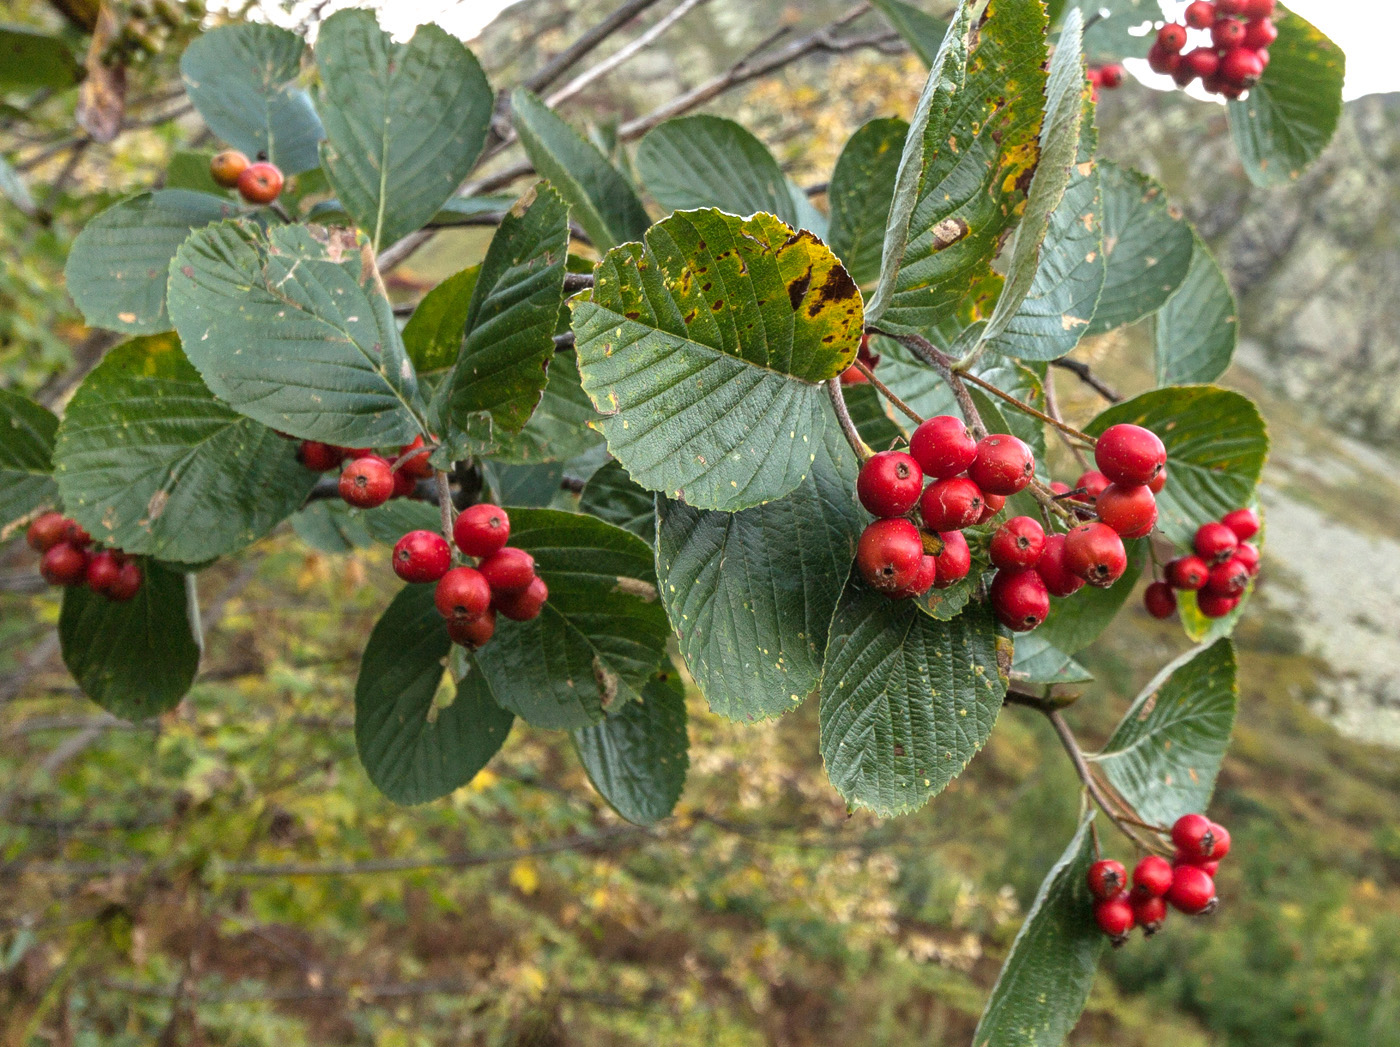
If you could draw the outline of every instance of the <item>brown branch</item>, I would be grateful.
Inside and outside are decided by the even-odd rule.
[[[1000,398],[1020,411],[1054,427],[1064,434],[1088,443],[1092,447],[1097,443],[1096,439],[1068,425],[997,387],[993,384],[967,371],[959,370],[958,375]]]
[[[1043,387],[1044,391],[1047,414],[1058,420],[1062,420],[1062,416],[1058,406],[1058,399],[1053,376],[1047,373]],[[1088,460],[1080,446],[1071,440],[1057,428],[1056,432],[1061,441],[1076,459],[1082,471],[1086,471],[1090,468]]]
[[[872,369],[862,361],[857,358],[855,365],[873,387],[883,396],[917,425],[922,424],[925,419],[876,377]]]
[[[857,456],[858,460],[863,463],[873,456],[873,451],[862,439],[846,404],[839,377],[830,378],[826,383],[831,401],[843,434]]]
[[[923,337],[915,334],[897,335],[881,330],[874,326],[867,326],[868,333],[885,335],[892,338],[913,352],[936,370],[952,390],[967,423],[979,440],[987,436],[988,432],[974,403],[965,385],[953,368],[953,360]]]
[[[1062,358],[1051,362],[1053,366],[1068,371],[1076,376],[1110,403],[1118,403],[1123,400],[1123,396],[1110,386],[1094,375],[1088,364],[1066,358]]]
[[[453,534],[454,512],[450,479],[447,473],[441,470],[437,470],[434,475],[443,536],[451,549],[454,539]]]
[[[589,85],[625,63],[660,37],[673,25],[696,7],[711,0],[682,0],[675,8],[666,14],[652,27],[603,61],[586,70],[546,99],[546,104],[554,107],[577,94]]]
[[[535,93],[541,92],[606,40],[625,26],[633,19],[656,4],[659,0],[627,0],[599,23],[525,81],[524,86]]]

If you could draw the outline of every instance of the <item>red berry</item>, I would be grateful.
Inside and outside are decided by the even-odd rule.
[[[1249,6],[1249,0],[1216,0],[1216,7],[1219,14],[1227,16],[1239,16],[1244,15]]]
[[[937,576],[938,566],[936,557],[925,553],[913,581],[906,588],[890,594],[893,599],[907,599],[920,597],[927,593],[937,583]],[[951,532],[957,534],[961,532]]]
[[[261,161],[249,165],[237,178],[237,188],[241,196],[249,203],[262,205],[269,204],[276,200],[282,190],[284,179],[281,171],[273,164]]]
[[[1095,449],[1095,460],[1101,472],[1112,482],[1126,486],[1147,485],[1166,465],[1167,455],[1162,441],[1151,431],[1132,424],[1119,424],[1111,427],[1099,437]]]
[[[1204,79],[1214,77],[1217,73],[1219,65],[1219,57],[1216,52],[1208,48],[1199,48],[1187,53],[1183,57],[1183,63],[1191,72],[1193,77],[1198,76]]]
[[[934,586],[940,589],[946,589],[967,577],[971,569],[971,553],[964,535],[959,531],[940,532],[939,536],[943,544],[943,549],[934,557],[936,572]]]
[[[143,573],[139,565],[133,561],[128,561],[122,564],[117,579],[107,587],[105,595],[114,602],[125,602],[133,598],[139,592],[143,579]]]
[[[1249,507],[1228,513],[1222,518],[1221,523],[1234,532],[1240,542],[1244,542],[1256,536],[1260,530],[1260,520],[1257,512]]]
[[[875,455],[866,461],[861,468],[857,480],[857,491],[860,502],[869,513],[878,518],[891,518],[903,516],[911,510],[918,501],[923,489],[923,474],[919,463],[910,455],[897,451],[887,451]]]
[[[1003,625],[1016,632],[1025,632],[1033,630],[1043,623],[1049,611],[1049,592],[1044,581],[1035,569],[997,571],[990,588],[990,597],[992,608]]]
[[[863,578],[873,589],[892,595],[911,587],[919,574],[924,554],[923,542],[918,529],[905,518],[877,520],[864,530],[857,544],[856,564]]]
[[[1159,931],[1167,916],[1167,906],[1163,897],[1134,897],[1130,899],[1136,924],[1143,929],[1144,937],[1150,937]]]
[[[935,479],[946,479],[962,473],[972,464],[977,452],[977,444],[963,420],[952,416],[938,416],[925,421],[916,428],[911,439],[909,452],[917,461],[926,475]]]
[[[93,541],[88,531],[75,521],[70,518],[65,518],[64,523],[63,540],[79,549],[87,549]]]
[[[316,441],[302,441],[297,452],[297,458],[304,467],[314,472],[325,472],[340,466],[344,456],[343,448]]]
[[[445,618],[475,619],[485,614],[491,603],[491,589],[483,575],[475,569],[468,567],[457,567],[445,573],[438,582],[434,595],[434,601],[438,611]]]
[[[496,614],[494,610],[489,609],[475,618],[449,618],[446,623],[446,630],[452,641],[458,645],[470,649],[479,648],[489,641],[494,634],[496,622]]]
[[[1183,57],[1172,72],[1173,81],[1180,87],[1187,87],[1196,79],[1197,75],[1194,67],[1186,61]]]
[[[52,585],[67,586],[79,584],[85,580],[88,555],[81,549],[65,540],[51,547],[44,553],[40,563],[40,572],[45,581]]]
[[[1146,537],[1156,524],[1158,513],[1155,497],[1147,486],[1125,486],[1115,483],[1106,488],[1096,499],[1096,509],[1100,520],[1109,526],[1122,537],[1132,539]]]
[[[1159,30],[1156,39],[1156,45],[1168,52],[1181,52],[1187,43],[1187,31],[1185,26],[1173,23],[1168,23]]]
[[[1165,859],[1156,855],[1148,855],[1139,862],[1133,872],[1133,895],[1140,898],[1165,896],[1173,881],[1173,870],[1171,864]]]
[[[1044,549],[1046,536],[1042,524],[1030,517],[1022,516],[1006,520],[990,540],[989,553],[993,565],[1004,570],[1028,569],[1036,566]]]
[[[1103,87],[1111,90],[1120,87],[1124,79],[1124,71],[1122,66],[1117,64],[1104,65],[1099,71],[1100,75],[1100,82]]]
[[[451,550],[445,539],[437,533],[426,530],[417,530],[405,534],[395,545],[392,558],[394,572],[403,580],[412,583],[427,583],[439,581],[451,567]]]
[[[926,527],[930,530],[939,532],[957,530],[977,523],[984,508],[983,493],[977,484],[964,476],[932,482],[924,492],[920,501],[920,511]]]
[[[26,535],[27,542],[31,549],[40,553],[46,552],[65,539],[68,529],[66,519],[59,512],[47,512],[38,517],[29,525]]]
[[[1070,572],[1064,564],[1064,556],[1066,536],[1061,534],[1052,534],[1047,536],[1044,549],[1035,569],[1042,579],[1051,595],[1058,597],[1067,597],[1072,595],[1085,585],[1084,579]]]
[[[982,524],[987,522],[997,515],[1004,508],[1006,501],[1006,496],[991,494],[983,492],[983,508],[976,523]]]
[[[1181,56],[1179,52],[1168,49],[1155,42],[1148,51],[1147,58],[1150,69],[1159,74],[1171,74],[1175,72],[1181,63]]]
[[[1094,908],[1096,922],[1100,929],[1118,945],[1125,941],[1135,924],[1135,915],[1126,895],[1098,902]]]
[[[1196,552],[1208,564],[1213,565],[1225,562],[1233,556],[1238,545],[1239,540],[1234,531],[1224,524],[1211,522],[1201,525],[1196,532],[1193,543]]]
[[[1144,594],[1144,603],[1149,614],[1158,619],[1168,619],[1176,615],[1178,604],[1177,597],[1171,586],[1164,582],[1154,582],[1148,586]]]
[[[1206,29],[1212,26],[1216,20],[1217,14],[1215,3],[1205,0],[1196,0],[1185,9],[1184,20],[1189,27],[1199,29]]]
[[[1076,488],[1085,490],[1084,499],[1093,503],[1097,498],[1112,482],[1102,473],[1095,470],[1090,470],[1082,474],[1076,482]]]
[[[1215,619],[1224,618],[1233,612],[1239,605],[1242,597],[1236,596],[1221,596],[1200,592],[1197,596],[1197,608],[1204,617]]]
[[[857,366],[853,365],[842,372],[840,376],[840,381],[843,386],[850,386],[863,384],[867,384],[869,380],[867,376]]]
[[[535,563],[533,557],[522,549],[507,547],[483,559],[479,565],[479,570],[494,595],[510,594],[524,591],[535,579]]]
[[[110,587],[118,582],[123,562],[114,551],[101,550],[89,556],[86,566],[85,577],[87,586],[96,593],[105,594]]]
[[[1211,831],[1214,838],[1214,847],[1209,860],[1217,863],[1228,855],[1231,845],[1231,837],[1227,829],[1218,823],[1211,822]],[[1211,870],[1211,876],[1215,872]]]
[[[1073,489],[1069,485],[1059,481],[1052,481],[1049,485],[1049,489],[1052,495],[1058,497],[1071,494]]]
[[[1179,865],[1174,869],[1172,884],[1165,898],[1173,907],[1188,915],[1198,915],[1212,910],[1217,905],[1214,881],[1204,870],[1194,865]]]
[[[1189,591],[1198,591],[1204,587],[1208,579],[1210,567],[1204,560],[1196,556],[1185,556],[1172,561],[1166,565],[1165,572],[1168,583],[1175,589]]]
[[[1203,815],[1198,813],[1191,813],[1182,816],[1176,820],[1171,829],[1171,838],[1178,850],[1192,860],[1200,859],[1207,860],[1214,858],[1215,838],[1213,832],[1213,823]]]
[[[1222,59],[1219,72],[1230,83],[1247,87],[1253,84],[1263,75],[1265,64],[1259,53],[1246,47],[1240,46],[1229,50]],[[1234,21],[1234,25],[1241,24]]]
[[[250,165],[248,157],[238,150],[230,149],[221,152],[212,157],[210,163],[210,174],[213,180],[223,188],[230,189],[237,186],[239,178]]]
[[[1248,542],[1241,542],[1235,551],[1233,559],[1243,564],[1251,576],[1258,575],[1260,563],[1260,553],[1256,546]]]
[[[978,443],[976,456],[967,471],[968,476],[981,490],[989,493],[1008,496],[1023,490],[1034,478],[1035,464],[1033,455],[1029,447],[1016,437],[1008,434],[991,434]]]
[[[1275,12],[1276,0],[1247,0],[1241,15],[1252,20],[1271,18]]]
[[[454,542],[465,555],[481,558],[489,556],[503,549],[508,542],[510,531],[509,517],[502,508],[486,503],[479,503],[464,510],[457,517],[453,530]]]
[[[1100,588],[1108,588],[1122,576],[1127,567],[1127,555],[1121,537],[1108,526],[1100,522],[1090,522],[1073,527],[1066,537],[1064,552],[1064,566],[1071,572],[1080,576],[1090,584]]]
[[[393,483],[392,498],[405,498],[413,496],[416,492],[418,481],[402,468],[395,469],[391,468]]]
[[[394,494],[394,479],[389,462],[376,456],[358,458],[346,465],[339,479],[339,493],[348,504],[364,509],[373,508],[385,503]]]
[[[1192,865],[1202,870],[1213,879],[1217,876],[1220,861],[1210,860],[1198,860],[1192,861],[1188,860],[1178,852],[1174,858],[1173,863],[1174,867],[1180,865]]]
[[[433,475],[434,471],[429,462],[431,451],[424,451],[406,459],[398,466],[398,470],[415,479],[430,479]],[[411,443],[402,447],[400,451],[400,458],[417,449],[425,446],[424,438],[420,435]]]
[[[1247,587],[1250,575],[1247,567],[1235,557],[1225,563],[1212,568],[1203,591],[1209,595],[1219,597],[1236,597],[1242,594]]]
[[[1101,901],[1112,899],[1125,891],[1128,885],[1127,870],[1121,862],[1110,859],[1103,859],[1093,863],[1089,868],[1087,874],[1087,881],[1090,892],[1097,899]]]
[[[1224,17],[1217,20],[1211,28],[1212,43],[1217,48],[1222,50],[1239,47],[1243,42],[1246,30],[1243,23],[1232,17]]]
[[[493,606],[501,614],[515,621],[528,621],[538,617],[548,598],[549,591],[545,581],[536,575],[524,590],[514,593],[499,594],[493,597]]]
[[[1149,482],[1147,486],[1154,496],[1158,495],[1165,488],[1168,477],[1168,471],[1166,467],[1162,467],[1164,468]]]
[[[1246,26],[1243,42],[1243,46],[1257,52],[1268,48],[1277,40],[1278,32],[1273,22],[1266,17],[1248,22]]]

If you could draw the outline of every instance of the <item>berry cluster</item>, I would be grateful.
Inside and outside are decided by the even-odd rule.
[[[229,149],[216,154],[210,161],[210,174],[214,181],[223,188],[236,189],[246,202],[256,205],[265,205],[273,203],[281,193],[284,183],[284,176],[278,167],[261,157],[255,162],[250,162],[247,156],[240,151]]]
[[[1177,84],[1184,87],[1199,78],[1207,92],[1236,100],[1262,76],[1270,60],[1269,48],[1279,35],[1272,21],[1276,0],[1195,0],[1185,10],[1184,23],[1168,23],[1160,29],[1147,57],[1150,67],[1156,72],[1173,76]],[[1209,32],[1209,41],[1186,51],[1191,29]]]
[[[1091,86],[1093,98],[1097,102],[1099,89],[1114,90],[1120,87],[1124,83],[1125,75],[1123,67],[1115,62],[1098,67],[1090,67],[1087,71],[1087,78]]]
[[[1149,613],[1160,619],[1170,618],[1178,609],[1177,591],[1195,592],[1198,609],[1207,618],[1221,618],[1233,612],[1239,604],[1250,581],[1259,572],[1261,556],[1258,547],[1250,541],[1260,531],[1260,519],[1255,509],[1243,508],[1228,513],[1220,521],[1206,523],[1199,527],[1194,538],[1194,553],[1169,561],[1164,570],[1165,580],[1152,583],[1145,592],[1145,604]]]
[[[1125,943],[1133,927],[1141,927],[1146,937],[1157,933],[1167,917],[1168,905],[1189,916],[1211,913],[1218,907],[1214,878],[1219,865],[1230,849],[1230,835],[1224,827],[1198,814],[1188,814],[1177,820],[1170,831],[1176,854],[1170,862],[1156,854],[1145,857],[1134,868],[1130,890],[1125,865],[1113,859],[1098,860],[1089,868],[1087,876],[1089,890],[1095,899],[1094,914],[1097,925],[1118,947]]]
[[[401,447],[394,461],[366,448],[345,448],[315,441],[302,441],[296,455],[303,466],[315,472],[341,469],[338,488],[341,496],[349,505],[364,509],[376,508],[393,498],[410,496],[415,491],[418,480],[431,478],[434,472],[429,462],[431,448],[414,453],[427,446],[420,435],[412,443]]]
[[[871,335],[867,334],[862,337],[858,353],[858,361],[873,371],[880,361],[880,355],[872,352],[870,348]],[[858,385],[868,383],[868,378],[857,365],[853,364],[840,374],[841,385]]]
[[[41,555],[40,574],[51,585],[69,587],[83,585],[112,601],[125,602],[135,597],[144,581],[140,565],[117,549],[92,549],[93,539],[81,525],[57,512],[47,512],[38,517],[30,524],[26,535],[29,546]]]

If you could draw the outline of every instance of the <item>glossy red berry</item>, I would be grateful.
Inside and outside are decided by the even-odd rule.
[[[1236,510],[1225,515],[1220,522],[1234,532],[1238,540],[1242,542],[1247,541],[1257,535],[1261,528],[1259,514],[1250,507]]]
[[[898,518],[886,520],[877,520],[865,529],[857,544],[856,565],[865,581],[875,590],[893,595],[910,588],[920,573],[924,552],[923,543],[918,529],[909,520]]]
[[[1073,489],[1069,485],[1059,481],[1052,481],[1049,485],[1049,489],[1052,495],[1058,497],[1072,494]]]
[[[1006,496],[991,494],[983,492],[983,507],[976,524],[982,524],[987,523],[1005,508]]]
[[[1246,87],[1254,84],[1263,74],[1266,65],[1259,53],[1244,46],[1239,46],[1227,51],[1221,61],[1219,72],[1228,82]],[[1233,25],[1241,25],[1237,21]]]
[[[1211,28],[1212,43],[1216,48],[1224,50],[1239,47],[1243,42],[1246,30],[1243,23],[1232,17],[1225,17],[1217,20]]]
[[[911,439],[909,452],[918,462],[926,476],[936,479],[946,479],[962,473],[972,464],[977,452],[977,444],[962,418],[944,415],[928,419],[916,428]]]
[[[31,522],[26,533],[26,540],[31,549],[40,553],[46,552],[65,539],[67,532],[67,521],[60,512],[49,512],[41,515]]]
[[[490,556],[504,548],[508,542],[510,531],[510,520],[504,509],[487,503],[479,503],[463,510],[457,517],[453,530],[454,542],[464,554],[479,558]]]
[[[1180,87],[1188,87],[1198,76],[1193,65],[1187,62],[1184,56],[1179,56],[1179,60],[1172,72],[1173,81]]]
[[[851,386],[867,384],[869,379],[862,370],[853,364],[842,372],[840,376],[840,381],[843,386]]]
[[[1240,16],[1244,15],[1249,6],[1249,0],[1215,0],[1218,14],[1225,16]]]
[[[1204,588],[1209,576],[1210,566],[1198,556],[1184,556],[1166,564],[1165,573],[1168,583],[1175,589],[1187,591],[1198,591]]]
[[[1160,74],[1167,75],[1174,74],[1181,62],[1181,56],[1179,52],[1163,47],[1159,43],[1154,43],[1147,53],[1147,60],[1152,71]]]
[[[1214,879],[1217,875],[1220,863],[1218,860],[1192,860],[1178,851],[1173,857],[1173,867],[1184,865],[1192,865],[1203,870],[1208,875]]]
[[[1135,915],[1126,894],[1114,898],[1097,902],[1094,910],[1096,923],[1102,932],[1113,940],[1116,945],[1125,941],[1135,924]]]
[[[112,550],[101,550],[90,555],[86,563],[85,578],[87,586],[95,592],[105,594],[110,587],[119,581],[123,560]]]
[[[1221,596],[1200,592],[1197,596],[1197,608],[1204,617],[1212,619],[1224,618],[1235,611],[1241,603],[1241,596]]]
[[[992,564],[999,569],[1010,570],[1033,568],[1037,564],[1044,549],[1046,537],[1042,524],[1030,517],[1022,516],[1005,521],[992,537],[989,547],[989,553]]]
[[[94,541],[87,530],[71,518],[65,518],[64,522],[63,541],[74,546],[79,549],[86,550]]]
[[[1220,597],[1236,597],[1242,594],[1248,585],[1250,575],[1247,566],[1236,558],[1232,559],[1211,569],[1204,591],[1208,595]]]
[[[1216,20],[1217,14],[1215,3],[1205,0],[1195,0],[1185,9],[1184,18],[1186,24],[1192,28],[1201,29],[1210,28]]]
[[[548,598],[549,591],[545,581],[536,575],[524,590],[514,593],[496,595],[493,599],[493,606],[501,614],[515,621],[529,621],[539,616]]]
[[[1069,597],[1085,586],[1084,579],[1069,571],[1064,564],[1064,556],[1066,536],[1062,534],[1052,534],[1047,536],[1044,549],[1035,569],[1042,579],[1050,594],[1057,597]]]
[[[1262,18],[1251,21],[1246,24],[1243,46],[1257,52],[1268,48],[1277,40],[1278,32],[1272,20],[1268,18]]]
[[[394,478],[388,462],[378,456],[357,458],[346,465],[341,474],[338,487],[341,497],[349,504],[364,509],[373,508],[385,503],[394,494]]]
[[[393,489],[392,498],[405,498],[413,496],[416,492],[418,481],[401,467],[396,469],[391,466],[391,471],[393,482]]]
[[[1224,524],[1211,522],[1202,525],[1198,528],[1193,542],[1196,553],[1209,565],[1219,564],[1231,559],[1240,541],[1234,531]]]
[[[940,532],[943,549],[934,557],[936,573],[933,585],[940,589],[946,589],[967,577],[971,569],[972,560],[969,546],[961,531]]]
[[[1156,39],[1156,45],[1169,52],[1181,52],[1187,43],[1187,31],[1185,26],[1174,23],[1168,23],[1159,30]]]
[[[1128,888],[1127,870],[1121,862],[1110,859],[1103,859],[1092,863],[1087,872],[1087,884],[1092,895],[1099,900],[1108,900],[1119,895]]]
[[[1100,68],[1100,84],[1106,89],[1113,90],[1121,86],[1125,76],[1123,67],[1115,63],[1106,65]]]
[[[1167,904],[1163,897],[1152,896],[1144,897],[1133,896],[1130,900],[1136,925],[1142,928],[1145,937],[1151,937],[1159,931],[1164,923],[1167,915]]]
[[[1173,877],[1172,866],[1167,860],[1157,855],[1148,855],[1141,860],[1134,869],[1132,877],[1133,885],[1133,893],[1135,897],[1164,897],[1172,884]]]
[[[1250,575],[1254,576],[1258,574],[1260,563],[1260,552],[1256,546],[1248,542],[1241,542],[1235,551],[1233,559],[1243,564]]]
[[[485,614],[491,603],[491,589],[483,575],[475,569],[468,567],[457,567],[446,572],[438,582],[434,594],[435,605],[440,614],[446,619],[473,619]]]
[[[1008,434],[991,434],[978,443],[976,455],[967,472],[968,477],[983,491],[988,493],[1009,496],[1023,490],[1034,478],[1035,464],[1033,454],[1028,446],[1016,437]]]
[[[1122,576],[1127,567],[1127,555],[1121,537],[1108,526],[1100,522],[1090,522],[1076,526],[1067,533],[1064,550],[1064,567],[1090,584],[1100,588],[1108,588]]]
[[[1188,915],[1198,915],[1212,910],[1217,905],[1214,881],[1211,876],[1198,866],[1188,864],[1175,867],[1171,886],[1165,898],[1173,907]]]
[[[217,184],[226,189],[235,188],[241,175],[250,165],[249,157],[237,150],[229,149],[221,152],[212,157],[210,163],[210,175]]]
[[[1045,582],[1035,569],[997,571],[990,588],[990,603],[1000,622],[1009,629],[1018,632],[1032,631],[1043,623],[1049,612],[1049,593]]]
[[[1155,618],[1164,620],[1172,617],[1176,614],[1178,607],[1178,602],[1176,594],[1172,587],[1164,582],[1154,582],[1148,586],[1144,594],[1144,602],[1147,612]]]
[[[857,480],[857,494],[863,507],[876,518],[891,518],[903,516],[912,510],[923,490],[924,475],[919,464],[911,455],[898,451],[886,451],[873,456],[862,465]]]
[[[297,458],[304,467],[314,472],[325,472],[339,467],[344,457],[344,450],[336,446],[316,441],[302,441],[297,450]]]
[[[1184,855],[1193,860],[1207,860],[1215,858],[1215,839],[1212,822],[1202,814],[1192,813],[1180,816],[1171,828],[1171,838],[1177,849]]]
[[[82,583],[85,579],[88,556],[85,551],[65,540],[49,548],[43,555],[40,562],[40,573],[46,582],[52,585],[69,586]]]
[[[1100,470],[1111,482],[1126,486],[1147,485],[1165,467],[1167,458],[1165,446],[1155,433],[1136,425],[1119,424],[1111,427],[1099,437],[1095,449],[1095,460]]]
[[[426,530],[416,530],[403,535],[395,545],[392,556],[393,568],[398,577],[410,583],[429,583],[439,581],[451,568],[451,550],[445,539],[437,533]]]
[[[920,500],[920,513],[927,529],[938,532],[958,530],[976,523],[980,519],[984,506],[983,493],[977,484],[964,476],[932,482],[924,492]]]
[[[1168,476],[1168,469],[1165,467],[1146,485],[1154,496],[1160,494],[1167,484]]]
[[[475,649],[484,645],[493,637],[496,624],[496,611],[489,609],[475,618],[449,618],[446,623],[446,629],[450,638],[455,644],[470,649]]]
[[[535,579],[535,562],[530,554],[519,548],[506,547],[480,561],[478,569],[493,593],[497,595],[518,593],[526,589]]]
[[[1270,18],[1275,14],[1276,0],[1247,0],[1241,15],[1252,20]]]
[[[1155,497],[1147,486],[1125,486],[1115,483],[1110,485],[1096,498],[1096,508],[1100,521],[1108,525],[1123,538],[1132,539],[1146,537],[1156,524],[1158,513]]]
[[[282,173],[274,164],[263,161],[250,164],[237,178],[237,188],[241,196],[249,203],[263,205],[269,204],[276,200],[282,190],[284,181]]]
[[[143,580],[143,573],[139,565],[133,561],[127,561],[122,563],[117,579],[109,584],[105,592],[106,597],[115,602],[125,602],[135,597],[141,587]]]
[[[1111,483],[1108,477],[1096,470],[1090,470],[1082,474],[1076,482],[1075,489],[1083,489],[1085,493],[1082,498],[1093,503],[1097,498]]]
[[[936,556],[925,553],[921,560],[919,568],[913,580],[908,587],[890,594],[893,599],[910,599],[922,596],[935,586],[937,579],[938,565]]]

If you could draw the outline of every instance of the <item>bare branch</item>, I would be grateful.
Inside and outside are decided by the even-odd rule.
[[[640,14],[656,4],[659,0],[626,0],[604,20],[549,62],[526,81],[524,86],[535,93],[541,92],[602,43]]]
[[[1088,364],[1066,358],[1062,358],[1051,362],[1053,366],[1069,371],[1111,403],[1119,403],[1124,399],[1115,389],[1094,375]]]
[[[693,9],[710,0],[683,0],[680,4],[656,23],[653,27],[606,59],[581,74],[568,84],[554,93],[546,100],[546,104],[553,107],[574,96],[590,84],[626,62],[661,36],[673,25]]]

